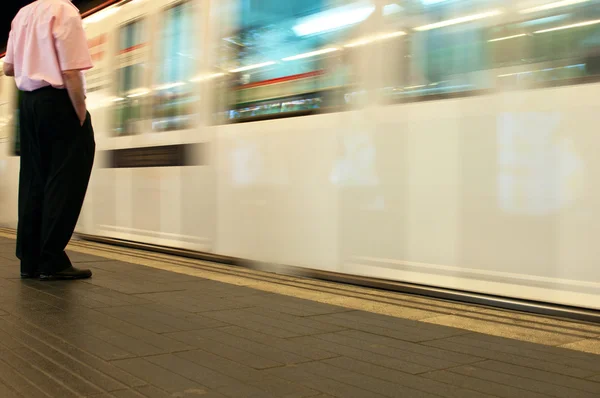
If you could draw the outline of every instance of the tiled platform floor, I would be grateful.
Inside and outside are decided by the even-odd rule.
[[[600,355],[482,334],[463,329],[388,316],[298,298],[75,252],[71,254],[73,260],[94,270],[94,279],[84,282],[57,282],[21,281],[18,277],[18,263],[14,258],[14,240],[0,237],[0,397],[228,397],[344,397],[537,397],[600,397]],[[586,344],[595,344],[597,337],[591,336]]]

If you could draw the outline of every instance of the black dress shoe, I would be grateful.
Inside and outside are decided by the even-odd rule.
[[[38,278],[40,277],[40,273],[38,272],[21,272],[20,277],[21,275],[21,279],[31,279]]]
[[[71,267],[59,272],[53,273],[40,273],[40,280],[44,281],[59,280],[67,280],[86,279],[92,277],[92,272],[89,270],[82,270],[75,268],[71,266]]]

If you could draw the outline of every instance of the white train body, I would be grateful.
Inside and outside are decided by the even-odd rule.
[[[444,13],[422,12],[397,17],[403,31],[386,22],[390,15],[402,14],[402,1],[320,1],[320,12],[355,7],[374,7],[374,13],[354,24],[351,32],[336,34],[346,40],[308,48],[299,58],[324,57],[320,68],[298,67],[297,78],[254,77],[253,70],[293,62],[293,55],[279,48],[280,58],[259,58],[270,50],[241,43],[236,66],[220,49],[224,38],[233,43],[243,30],[261,23],[260,15],[244,8],[261,7],[265,12],[283,2],[266,0],[259,7],[248,0],[192,0],[168,23],[166,14],[182,3],[168,0],[145,0],[122,3],[84,19],[96,67],[88,73],[88,102],[96,134],[97,159],[78,231],[87,234],[188,249],[247,259],[367,276],[445,288],[600,310],[600,156],[600,79],[588,70],[584,76],[523,81],[530,74],[575,69],[587,61],[564,59],[480,67],[461,73],[460,66],[475,57],[471,47],[452,53],[451,62],[436,69],[429,53],[431,43],[452,36],[423,36],[439,28],[461,35],[460,43],[485,28],[512,23],[513,13],[496,11],[516,6],[517,1],[468,2]],[[10,78],[0,77],[0,223],[16,227],[19,158],[13,155],[15,90]],[[179,53],[193,69],[193,77],[173,70],[171,49],[164,39],[170,34],[187,36],[178,39]],[[305,104],[308,92],[319,98],[325,92],[341,93],[346,102],[312,112]],[[299,35],[337,17],[327,14],[320,20],[303,9],[303,16],[293,28]],[[296,97],[285,97],[286,105],[303,109],[239,119],[250,109],[284,108],[277,99],[291,90]],[[129,67],[137,82],[123,88],[123,76],[115,72]],[[372,43],[385,34],[402,43],[392,47]],[[414,58],[430,57],[426,72],[414,66]],[[240,24],[238,15],[253,15],[256,20]],[[444,92],[437,75],[453,82]],[[465,25],[455,21],[465,14],[474,21]],[[256,105],[258,100],[275,101],[275,105]],[[261,37],[277,43],[276,34]],[[518,31],[505,41],[520,40]],[[535,49],[518,47],[527,56]],[[459,70],[455,77],[444,67]],[[483,39],[481,47],[495,41]],[[231,85],[231,73],[239,80]]]

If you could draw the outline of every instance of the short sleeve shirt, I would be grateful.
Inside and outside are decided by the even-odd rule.
[[[15,77],[18,88],[24,91],[31,91],[48,86],[59,88],[64,88],[63,72],[69,70],[83,71],[93,67],[79,10],[68,0],[38,0],[20,10],[12,22],[6,54],[4,61],[14,65]]]

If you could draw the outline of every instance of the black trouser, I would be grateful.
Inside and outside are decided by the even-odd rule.
[[[70,240],[79,217],[88,185],[94,160],[95,150],[94,134],[89,112],[82,127],[80,123],[67,91],[53,88],[44,88],[31,92],[22,92],[20,106],[20,148],[19,215],[17,237],[17,256],[21,261],[21,272],[31,273],[35,272],[50,273],[59,272],[71,266],[70,260],[65,252],[65,248]]]

